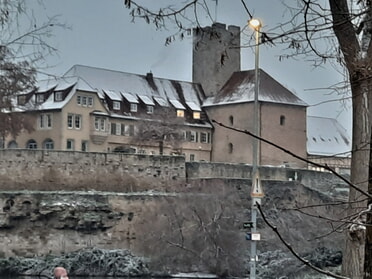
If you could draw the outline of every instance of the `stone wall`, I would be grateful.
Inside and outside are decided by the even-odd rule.
[[[183,156],[153,156],[134,154],[103,153],[68,151],[26,150],[16,149],[0,150],[0,189],[6,190],[11,189],[46,190],[88,190],[127,191],[166,190],[185,182],[185,161]]]
[[[184,156],[163,156],[132,154],[81,152],[71,151],[20,150],[0,150],[0,190],[7,190],[91,190],[125,192],[135,192],[151,190],[170,192],[174,191],[178,192],[191,181],[204,179],[235,179],[250,180],[251,174],[251,166],[246,164],[213,163],[209,162],[185,162]],[[296,181],[308,187],[327,193],[345,191],[345,183],[329,172],[321,172],[310,170],[279,167],[260,166],[261,180],[276,181]]]

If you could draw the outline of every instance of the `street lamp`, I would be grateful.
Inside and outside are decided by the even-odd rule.
[[[260,163],[260,143],[257,138],[253,138],[252,147],[253,151],[252,166],[252,174],[251,178],[252,182],[251,196],[252,200],[251,217],[252,227],[251,231],[251,235],[257,234],[257,203],[260,204],[262,199],[264,195],[262,190],[260,176],[258,167]],[[260,135],[260,127],[259,104],[258,100],[259,94],[259,55],[260,33],[260,29],[262,25],[259,19],[252,18],[249,22],[249,24],[255,31],[255,73],[254,96],[254,114],[253,118],[254,124],[254,134],[259,137]],[[250,279],[256,279],[256,274],[257,248],[256,244],[260,237],[251,240]]]

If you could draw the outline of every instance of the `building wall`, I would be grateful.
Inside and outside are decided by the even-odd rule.
[[[261,134],[262,138],[266,139],[295,154],[303,158],[307,158],[307,150],[306,143],[307,139],[306,134],[306,107],[298,106],[283,105],[271,103],[260,103],[261,127]],[[307,163],[296,159],[292,156],[282,151],[271,145],[265,143],[261,143],[261,164],[266,165],[283,166],[288,165],[292,167],[303,168],[307,167]]]
[[[283,147],[306,159],[306,108],[286,105],[263,103],[261,106],[260,112],[261,118],[261,136],[266,139]],[[214,128],[212,152],[212,161],[217,162],[244,163],[252,164],[252,137],[243,133],[227,129],[215,123]],[[253,121],[253,103],[243,103],[239,104],[231,104],[222,106],[206,107],[208,116],[213,120],[243,131],[245,130],[253,132],[254,128]],[[306,167],[306,163],[304,163],[267,144],[261,144],[261,165],[272,165],[276,166],[280,165],[289,164],[296,167]],[[285,116],[285,124],[280,126],[280,120],[281,116]]]
[[[235,71],[240,71],[240,28],[236,26],[228,26],[226,30],[226,24],[215,23],[210,27],[201,28],[204,29],[198,33],[194,28],[193,41],[193,82],[201,84],[206,95],[207,96],[212,96],[220,89]]]

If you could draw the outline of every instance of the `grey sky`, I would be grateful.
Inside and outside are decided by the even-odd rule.
[[[132,24],[129,12],[124,6],[124,0],[49,0],[42,1],[44,6],[36,11],[38,17],[60,15],[59,21],[68,24],[72,29],[57,29],[54,37],[50,39],[51,44],[59,50],[58,54],[47,59],[49,73],[61,75],[75,64],[80,64],[140,74],[145,74],[151,70],[156,77],[191,81],[192,66],[192,41],[191,37],[182,40],[177,40],[168,46],[164,46],[165,38],[172,34],[172,30],[157,31],[153,25],[149,25],[140,20]],[[330,91],[326,90],[309,90],[315,88],[327,88],[341,81],[341,76],[332,68],[326,66],[314,69],[309,62],[294,60],[279,61],[278,56],[283,46],[274,47],[262,46],[260,50],[260,67],[296,94],[310,105],[316,104],[325,100],[340,98],[335,95],[329,95]],[[272,28],[278,23],[283,21],[283,11],[279,0],[275,0],[244,1],[252,13],[263,21],[263,30]],[[240,0],[218,0],[217,21],[231,25],[237,25],[243,28],[247,23],[248,15],[242,6]],[[345,106],[337,102],[332,102],[325,105],[310,106],[308,110],[309,115],[337,118],[345,128],[351,131],[351,110],[350,105]],[[254,50],[250,48],[242,48],[242,70],[254,68]],[[145,4],[153,7],[158,3],[176,3],[170,0],[141,0]],[[203,25],[211,25],[209,17],[202,15],[200,19]],[[242,35],[242,44],[247,42],[246,35]],[[210,13],[215,17],[215,10]],[[249,35],[250,30],[244,32]]]

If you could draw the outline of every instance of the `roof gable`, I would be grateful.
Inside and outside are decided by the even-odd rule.
[[[205,100],[203,106],[212,106],[239,103],[252,102],[254,101],[255,81],[255,71],[253,70],[245,71],[235,72],[217,94]],[[262,102],[267,102],[303,106],[307,106],[307,104],[293,93],[282,85],[268,74],[260,68],[259,73],[259,93],[258,100]]]

